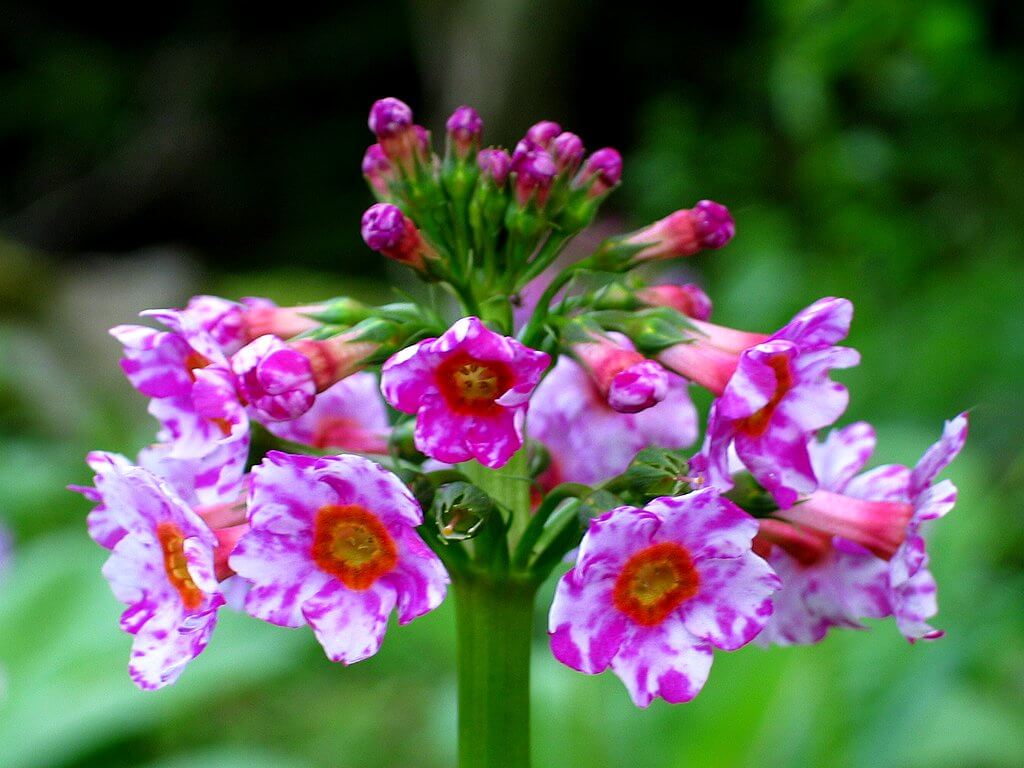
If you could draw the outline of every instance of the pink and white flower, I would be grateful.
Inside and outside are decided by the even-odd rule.
[[[212,465],[240,467],[247,459],[250,438],[248,414],[240,402],[235,380],[226,357],[219,344],[187,310],[149,310],[142,315],[155,318],[172,330],[162,331],[143,326],[123,325],[111,329],[111,334],[123,344],[125,355],[120,364],[134,387],[151,398],[149,412],[162,424],[158,439],[171,444],[174,458],[206,459]]]
[[[638,451],[651,446],[673,449],[686,448],[697,439],[697,414],[688,394],[688,383],[681,377],[669,372],[665,397],[660,403],[637,414],[622,413],[612,409],[586,371],[575,361],[563,356],[540,384],[531,399],[527,431],[531,438],[544,444],[551,456],[551,466],[541,479],[544,486],[553,487],[562,482],[575,482],[592,485],[624,472]]]
[[[936,477],[957,455],[965,443],[969,417],[964,413],[947,422],[941,439],[928,449],[914,469],[896,465],[883,465],[849,480],[841,494],[822,489],[813,493],[800,503],[775,514],[789,522],[847,539],[886,562],[885,589],[889,609],[902,633],[910,641],[940,638],[944,633],[931,627],[926,621],[937,613],[936,582],[927,567],[929,561],[922,532],[924,523],[945,515],[955,504],[957,489],[948,479],[934,484]]]
[[[586,674],[597,674],[610,667],[626,686],[635,704],[645,708],[657,695],[672,703],[689,701],[701,691],[710,670],[713,649],[734,650],[748,643],[762,629],[772,612],[771,596],[780,583],[770,566],[750,550],[758,522],[718,494],[717,489],[708,488],[680,497],[657,498],[644,508],[618,507],[593,520],[583,539],[575,566],[559,581],[549,618],[552,651],[558,660]]]
[[[317,448],[359,453],[386,453],[390,429],[388,416],[376,376],[367,372],[360,372],[338,382],[317,396],[312,406],[306,413],[293,420],[267,423],[267,428],[271,433],[285,440]]]
[[[489,331],[477,317],[467,317],[458,321],[440,337],[427,339],[392,356],[382,367],[381,387],[385,398],[400,411],[416,414],[414,438],[417,449],[434,459],[448,463],[459,463],[473,459],[490,468],[502,467],[522,445],[524,421],[530,396],[550,362],[548,354],[524,346],[514,339]]]
[[[296,627],[309,624],[330,659],[348,664],[373,656],[380,647],[391,611],[396,608],[401,625],[436,608],[445,597],[448,577],[438,557],[422,541],[414,528],[422,523],[422,511],[408,489],[395,476],[367,459],[352,455],[314,458],[271,451],[252,473],[249,510],[251,530],[242,537],[231,556],[229,565],[252,585],[245,600],[245,610],[255,617],[281,626]]]
[[[694,325],[708,336],[671,347],[657,356],[663,364],[720,395],[712,405],[702,454],[709,482],[724,490],[730,488],[729,453],[731,447],[762,486],[772,493],[780,507],[792,506],[800,494],[813,492],[817,485],[807,446],[816,431],[830,425],[844,412],[849,398],[847,388],[829,379],[830,370],[857,365],[860,356],[855,350],[834,345],[847,334],[852,316],[852,305],[845,299],[821,299],[797,314],[789,324],[767,338],[694,321]]]
[[[762,645],[816,644],[834,626],[860,628],[862,618],[881,618],[890,614],[887,592],[887,564],[863,547],[838,536],[832,536],[775,519],[762,519],[754,549],[767,559],[782,580],[782,589],[773,596],[774,614],[756,641]],[[809,448],[813,467],[821,489],[841,494],[867,462],[875,448],[875,432],[868,423],[859,422],[830,433],[824,442],[811,441]]]
[[[119,621],[124,632],[134,635],[129,669],[132,680],[142,689],[154,690],[174,682],[191,660],[203,651],[216,624],[218,608],[225,603],[216,578],[216,551],[220,543],[214,532],[168,482],[114,454],[91,453],[90,462],[97,470],[95,490],[84,495],[100,504],[90,516],[90,535],[112,551],[102,570],[116,598],[128,606]]]

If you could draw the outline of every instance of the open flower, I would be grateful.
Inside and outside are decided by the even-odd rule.
[[[467,317],[458,321],[440,337],[425,340],[392,356],[382,367],[381,390],[389,403],[402,412],[417,414],[414,438],[417,449],[441,462],[456,463],[475,459],[485,466],[495,468],[502,467],[522,445],[524,421],[529,397],[550,361],[548,354],[524,346],[514,339],[489,331],[477,317]]]
[[[780,576],[783,587],[773,598],[774,610],[772,617],[755,642],[764,645],[810,644],[820,641],[832,626],[860,628],[862,618],[881,618],[890,614],[887,592],[887,563],[863,547],[846,539],[774,519],[762,519],[754,549],[764,556]],[[868,423],[859,422],[830,433],[823,443],[813,439],[808,446],[820,489],[841,494],[872,455],[876,442],[875,433]]]
[[[943,633],[932,628],[926,621],[937,613],[936,582],[927,567],[929,561],[921,528],[926,522],[944,516],[955,504],[956,488],[948,479],[934,484],[935,478],[958,454],[967,438],[968,415],[962,414],[947,422],[942,436],[924,455],[914,469],[896,465],[884,465],[850,479],[839,494],[822,488],[789,509],[779,511],[777,515],[787,521],[853,542],[885,562],[885,595],[900,630],[910,641],[940,638]]]
[[[710,671],[713,649],[734,650],[751,641],[771,615],[771,595],[779,586],[779,580],[767,563],[750,550],[758,523],[710,487],[681,497],[661,497],[641,509],[620,506],[593,520],[581,544],[576,564],[559,582],[549,617],[552,652],[562,663],[588,674],[596,674],[610,667],[621,678],[637,706],[647,706],[657,695],[671,702],[689,701],[699,693]]]
[[[245,599],[245,610],[253,616],[280,626],[298,627],[308,623],[330,659],[348,664],[374,655],[381,645],[390,612],[397,607],[399,621],[402,625],[440,605],[445,595],[448,577],[439,559],[422,541],[414,528],[422,523],[422,509],[397,477],[367,459],[352,455],[314,458],[271,451],[253,471],[250,494],[250,531],[241,538],[229,560],[231,568],[253,585]]]
[[[726,490],[732,485],[728,462],[730,446],[761,485],[771,492],[781,507],[791,506],[800,495],[818,487],[806,445],[816,431],[832,424],[845,410],[849,398],[847,388],[829,379],[830,370],[857,365],[860,356],[855,350],[833,345],[847,334],[852,316],[852,305],[845,299],[825,298],[800,311],[791,322],[766,339],[758,341],[757,336],[703,324],[714,332],[707,339],[675,345],[657,356],[662,363],[720,395],[712,405],[703,451],[708,482]]]
[[[652,446],[674,449],[689,447],[697,439],[697,422],[696,411],[688,395],[688,383],[681,377],[669,372],[665,397],[661,402],[639,413],[633,414],[618,412],[611,407],[592,379],[578,363],[563,355],[538,387],[531,399],[527,430],[530,437],[544,444],[551,456],[551,467],[541,481],[549,488],[562,482],[599,483],[624,471],[639,450]]]
[[[330,448],[340,451],[360,453],[386,453],[389,428],[388,416],[376,377],[372,373],[360,372],[339,381],[317,396],[311,408],[300,417],[287,421],[270,422],[266,426],[271,433],[283,439],[320,449]]]
[[[102,570],[116,598],[128,606],[119,621],[124,632],[134,635],[129,671],[134,682],[142,689],[155,690],[175,681],[189,661],[203,651],[216,624],[217,610],[224,602],[215,573],[215,554],[219,540],[211,529],[168,483],[143,468],[133,466],[121,457],[96,453],[90,459],[97,471],[95,491],[86,495],[100,504],[90,517],[90,535],[112,551]]]
[[[165,331],[134,325],[119,325],[109,332],[125,346],[122,367],[133,386],[151,399],[149,411],[161,423],[160,440],[171,444],[171,452],[177,458],[204,458],[214,464],[238,466],[245,463],[249,448],[249,419],[245,409],[240,403],[235,380],[226,356],[220,345],[201,325],[195,314],[185,310],[149,310],[142,315],[155,318],[171,330]]]

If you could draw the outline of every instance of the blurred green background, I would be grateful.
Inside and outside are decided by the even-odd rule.
[[[580,676],[552,660],[542,634],[545,597],[538,608],[534,682],[536,766],[1019,766],[1024,764],[1024,473],[1024,12],[1019,2],[768,1],[655,10],[635,2],[435,0],[417,3],[357,2],[321,9],[212,2],[126,9],[3,4],[0,42],[0,517],[16,539],[12,565],[0,581],[0,767],[450,767],[455,742],[452,606],[390,633],[379,656],[348,669],[328,663],[309,632],[280,629],[225,612],[211,646],[171,689],[151,695],[135,690],[125,671],[130,640],[115,627],[119,609],[98,571],[105,554],[84,535],[85,502],[63,487],[89,478],[81,457],[92,447],[133,453],[153,436],[143,403],[116,370],[117,347],[104,330],[146,307],[180,305],[191,293],[266,294],[284,303],[346,293],[370,299],[387,296],[388,267],[359,239],[357,219],[370,200],[358,173],[372,99],[393,94],[410,102],[437,137],[454,105],[474,103],[485,117],[488,141],[511,145],[530,123],[547,117],[582,135],[590,148],[612,143],[625,153],[625,184],[606,207],[608,223],[630,228],[708,196],[731,206],[739,235],[728,248],[678,267],[709,287],[720,323],[769,330],[818,296],[847,295],[858,307],[850,342],[864,353],[862,366],[842,376],[854,393],[845,421],[867,418],[879,426],[879,461],[913,462],[954,413],[973,408],[970,444],[950,471],[962,498],[931,539],[946,640],[910,647],[887,621],[866,632],[835,633],[817,647],[718,654],[708,687],[693,704],[635,710],[616,678]]]

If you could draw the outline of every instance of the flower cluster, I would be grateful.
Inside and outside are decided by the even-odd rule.
[[[938,609],[923,529],[953,507],[956,489],[938,476],[964,446],[968,416],[956,416],[915,468],[887,464],[862,473],[875,447],[875,430],[861,422],[824,434],[846,410],[850,393],[832,374],[860,363],[857,351],[844,346],[854,309],[845,298],[819,298],[774,332],[744,331],[711,322],[712,302],[699,285],[645,285],[624,274],[641,265],[725,247],[737,231],[728,209],[707,199],[597,246],[589,255],[556,271],[557,259],[622,179],[622,158],[610,147],[587,153],[582,138],[547,120],[533,125],[511,151],[483,145],[483,122],[473,109],[461,106],[448,119],[442,155],[406,104],[389,97],[374,104],[368,122],[376,140],[363,157],[362,172],[377,201],[361,217],[366,246],[447,290],[458,306],[403,303],[372,307],[346,297],[282,308],[265,299],[193,298],[184,309],[144,312],[164,327],[119,326],[111,331],[124,348],[122,367],[160,425],[155,442],[133,460],[105,452],[89,454],[95,485],[78,489],[93,503],[88,533],[111,554],[103,570],[124,610],[120,626],[134,637],[129,672],[142,688],[165,686],[206,646],[224,605],[281,627],[309,626],[330,659],[348,664],[377,652],[393,610],[402,625],[440,605],[450,581],[538,586],[575,550],[574,562],[558,583],[548,619],[552,652],[561,662],[588,675],[612,668],[637,704],[690,701],[706,683],[715,650],[819,642],[832,627],[861,627],[864,620],[891,617],[909,641],[941,636],[929,623]],[[713,401],[702,425],[689,388],[702,387]],[[266,452],[250,457],[257,423]]]

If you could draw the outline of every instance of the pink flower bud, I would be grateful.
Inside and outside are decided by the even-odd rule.
[[[558,172],[571,174],[575,172],[582,160],[585,151],[583,143],[579,136],[570,132],[563,132],[554,139],[551,145],[550,150],[553,154]]]
[[[691,318],[703,321],[710,317],[712,310],[712,302],[705,292],[695,283],[680,285],[660,285],[647,287],[638,291],[636,295],[639,300],[648,306],[655,307],[663,306],[672,308],[681,313]]]
[[[709,200],[702,200],[692,209],[696,220],[697,233],[703,248],[712,249],[720,248],[729,242],[735,234],[735,224],[731,215],[725,206]]]
[[[526,139],[535,144],[546,149],[550,146],[552,142],[562,131],[561,127],[557,123],[550,121],[540,121],[527,130]]]
[[[612,148],[604,148],[596,151],[588,158],[582,170],[575,181],[574,186],[578,188],[588,187],[588,196],[595,197],[605,194],[620,182],[622,173],[622,159],[620,153]]]
[[[397,98],[389,97],[377,101],[372,105],[369,116],[368,123],[369,128],[379,139],[396,137],[408,131],[413,123],[413,113],[409,106]]]
[[[393,205],[380,203],[371,206],[364,214],[361,221],[361,233],[364,240],[371,249],[420,271],[425,271],[425,260],[438,257],[435,250],[424,240],[412,220],[405,216],[400,209]]]
[[[724,206],[710,201],[703,201],[692,209],[679,210],[626,238],[625,243],[646,246],[632,255],[632,260],[637,263],[642,262],[692,256],[704,249],[720,247],[729,241],[735,232],[733,220]]]
[[[459,157],[466,157],[472,149],[479,146],[483,128],[483,122],[476,110],[468,106],[460,106],[455,110],[446,123],[447,133],[452,146]]]
[[[515,186],[516,201],[520,207],[525,207],[535,195],[539,206],[544,206],[553,180],[557,172],[554,162],[548,152],[540,148],[527,151],[517,162],[513,161],[513,166],[516,173]]]
[[[492,148],[482,150],[478,155],[477,161],[482,175],[491,178],[497,187],[503,186],[509,174],[512,163],[511,157],[505,150]]]
[[[259,338],[248,344],[232,357],[231,365],[244,401],[253,407],[263,418],[274,421],[294,419],[306,412],[312,405],[316,390],[311,364],[305,356],[291,348],[279,338],[268,335]]]
[[[611,408],[621,413],[637,413],[653,406],[665,399],[669,385],[667,372],[656,361],[644,360],[621,371],[614,376],[608,391],[607,400]]]
[[[365,152],[362,163],[362,174],[378,197],[386,197],[389,192],[389,183],[395,178],[395,170],[384,152],[383,148],[378,144],[372,144]]]

